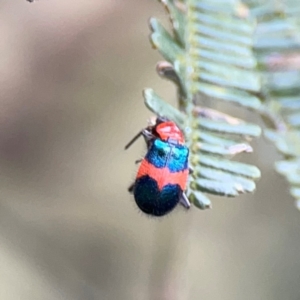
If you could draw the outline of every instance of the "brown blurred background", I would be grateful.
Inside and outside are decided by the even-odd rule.
[[[261,167],[263,175],[255,195],[242,196],[237,199],[213,198],[213,210],[203,212],[195,208],[187,212],[180,208],[168,216],[159,220],[146,217],[139,212],[126,189],[134,178],[136,167],[133,162],[145,152],[142,140],[125,152],[123,147],[146,122],[151,113],[144,107],[141,92],[144,87],[151,87],[168,100],[174,100],[174,86],[158,77],[154,71],[156,62],[162,58],[149,46],[147,20],[151,15],[166,20],[163,9],[155,0],[93,0],[83,1],[39,0],[29,4],[26,0],[0,1],[0,218],[0,300],[136,300],[255,300],[300,299],[300,216],[288,194],[286,182],[273,172],[272,161],[279,158],[273,147],[262,139],[253,143],[257,152],[246,159]],[[249,121],[260,122],[256,116],[246,114]]]

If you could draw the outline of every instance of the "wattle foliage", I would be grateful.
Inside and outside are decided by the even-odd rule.
[[[201,105],[203,98],[213,104],[228,103],[239,105],[252,110],[263,110],[259,96],[261,92],[261,81],[256,69],[257,63],[252,51],[255,22],[251,16],[247,17],[248,11],[246,6],[235,0],[228,1],[218,0],[161,0],[167,11],[172,22],[173,32],[169,33],[155,17],[150,20],[151,36],[152,45],[160,52],[166,61],[158,63],[157,68],[159,75],[173,81],[178,89],[178,109],[174,108],[162,99],[151,89],[145,89],[144,94],[145,102],[148,108],[158,115],[166,116],[177,123],[184,130],[191,152],[190,163],[194,170],[190,177],[188,192],[189,198],[198,208],[205,209],[211,207],[211,202],[204,193],[232,197],[255,190],[254,180],[261,176],[258,167],[231,160],[234,155],[244,152],[251,152],[253,148],[247,143],[254,137],[258,137],[261,132],[260,127],[216,110]]]
[[[299,55],[300,45],[300,24],[299,19],[300,5],[300,1],[294,0],[278,1],[276,6],[273,1],[265,0],[247,0],[252,16],[256,18],[258,23],[257,29],[255,35],[255,42],[254,46],[262,76],[263,82],[264,105],[263,109],[271,122],[266,124],[269,128],[265,130],[265,136],[275,144],[279,152],[283,154],[284,160],[275,163],[275,167],[278,172],[285,176],[291,186],[291,194],[297,199],[296,204],[300,209],[300,83],[300,59]]]

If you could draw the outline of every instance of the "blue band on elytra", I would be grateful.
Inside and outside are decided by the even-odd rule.
[[[167,166],[170,172],[174,173],[188,169],[188,159],[189,151],[187,147],[183,145],[170,143],[156,139],[150,146],[146,155],[146,160],[153,165],[158,168],[163,168]]]

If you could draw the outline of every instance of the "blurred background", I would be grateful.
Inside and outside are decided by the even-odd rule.
[[[174,101],[175,90],[172,84],[162,80],[155,74],[155,63],[162,58],[149,45],[147,20],[151,15],[167,21],[162,7],[155,0],[95,0],[81,1],[41,0],[30,3],[24,0],[7,1],[0,0],[0,222],[0,300],[7,300],[107,300],[186,300],[207,300],[300,299],[299,277],[300,273],[300,215],[294,206],[285,181],[273,171],[273,161],[279,157],[272,146],[262,138],[254,142],[255,153],[247,156],[246,161],[259,165],[263,176],[254,195],[242,196],[236,199],[213,198],[213,210],[203,212],[195,208],[187,212],[180,208],[161,219],[150,218],[139,212],[127,188],[134,179],[136,170],[134,161],[146,153],[142,139],[125,152],[123,147],[146,123],[151,114],[143,105],[142,88],[152,87],[164,98]],[[254,114],[248,114],[244,117],[253,122],[261,122]]]

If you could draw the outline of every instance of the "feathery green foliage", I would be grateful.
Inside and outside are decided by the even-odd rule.
[[[263,79],[265,104],[263,114],[268,117],[272,122],[265,123],[270,127],[264,130],[265,136],[275,144],[279,152],[283,154],[284,160],[275,163],[275,167],[278,172],[285,176],[291,186],[291,194],[297,199],[296,204],[300,209],[300,84],[300,78],[299,63],[297,64],[297,60],[300,47],[300,24],[298,15],[300,11],[300,1],[288,0],[281,2],[265,1],[258,1],[248,0],[252,15],[256,17],[258,24],[255,37],[255,46],[256,53]]]
[[[247,8],[237,0],[224,1],[220,0],[160,0],[169,14],[173,29],[172,33],[168,32],[156,18],[150,20],[151,35],[150,39],[152,44],[162,55],[166,61],[158,63],[157,70],[159,75],[174,82],[178,89],[178,103],[179,109],[174,108],[162,99],[151,89],[145,89],[144,94],[146,106],[157,115],[165,116],[174,121],[184,130],[190,150],[190,164],[195,169],[189,180],[188,195],[190,200],[201,209],[211,208],[211,202],[204,193],[233,197],[243,193],[253,192],[255,188],[254,180],[260,178],[260,170],[254,166],[231,160],[234,155],[245,152],[252,152],[252,148],[248,143],[251,139],[260,135],[261,131],[259,126],[251,124],[208,107],[200,106],[204,98],[209,100],[213,103],[231,103],[253,110],[262,110],[262,105],[258,95],[261,91],[261,85],[260,78],[255,70],[257,63],[252,51],[255,23],[252,19],[245,16]]]

